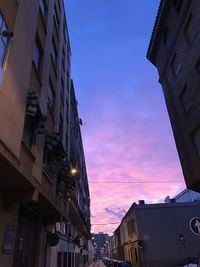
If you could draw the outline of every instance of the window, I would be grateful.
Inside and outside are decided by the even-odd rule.
[[[41,71],[40,70],[42,59],[42,50],[38,35],[36,35],[35,43],[34,45],[33,58],[33,62],[37,70],[37,71]]]
[[[63,70],[65,70],[65,51],[63,46],[62,53],[62,62]]]
[[[68,149],[68,135],[66,133],[65,146],[67,152]]]
[[[179,62],[178,63],[177,55],[175,54],[172,61],[171,66],[174,76],[177,77],[179,74],[181,70],[181,66]]]
[[[54,62],[56,65],[57,59],[57,51],[56,46],[53,38],[52,40],[52,45],[51,54]]]
[[[70,64],[70,49],[68,44],[67,46],[67,56],[68,64]]]
[[[54,113],[55,105],[55,93],[53,87],[52,81],[50,79],[49,81],[48,96],[48,103],[49,109],[50,109],[52,113]]]
[[[197,28],[194,21],[193,16],[191,13],[188,19],[184,30],[185,36],[188,42],[189,43],[191,44],[195,38],[197,34]]]
[[[196,64],[196,68],[199,73],[200,73],[200,57]]]
[[[56,7],[56,3],[54,6],[54,13],[56,25],[57,28],[59,28],[59,19],[58,12]]]
[[[65,43],[66,45],[66,22],[64,20],[63,27],[63,34]]]
[[[58,0],[59,11],[61,12],[61,5],[60,0]]]
[[[23,136],[23,140],[30,149],[31,149],[32,143],[33,145],[34,136],[36,125],[37,121],[36,123],[36,118],[35,116],[27,115],[26,113],[25,118],[24,129]]]
[[[44,18],[46,15],[47,11],[47,7],[46,0],[39,0],[39,4],[40,10]]]
[[[178,14],[180,11],[182,6],[183,0],[175,0],[173,1],[174,5],[174,6]]]
[[[62,267],[62,252],[58,252],[57,257],[57,267]]]
[[[67,70],[67,88],[69,91],[69,72]]]
[[[9,41],[8,37],[4,37],[2,34],[2,32],[7,30],[7,28],[5,22],[3,18],[0,13],[0,34],[1,32],[0,37],[0,67],[3,68],[3,64],[5,59],[7,49],[8,41]]]
[[[61,137],[63,138],[63,119],[61,114],[60,113],[59,124],[59,132]]]
[[[188,89],[187,86],[185,86],[182,91],[181,95],[180,96],[181,102],[183,106],[185,111],[188,112],[190,109],[192,105],[192,101],[191,97],[192,99],[191,93]]]
[[[196,149],[198,155],[200,156],[200,126],[198,126],[194,131],[192,134],[192,138]]]
[[[173,42],[172,44],[173,39],[172,41],[172,36],[170,32],[168,27],[166,27],[164,31],[163,39],[166,51],[169,52],[171,50],[172,46]]]
[[[64,105],[64,82],[62,78],[61,83],[61,99]]]

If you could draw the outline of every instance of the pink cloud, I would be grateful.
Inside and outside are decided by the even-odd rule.
[[[144,81],[137,90],[124,90],[124,92],[118,88],[114,91],[112,87],[108,88],[99,88],[98,93],[91,94],[88,108],[89,112],[84,116],[87,118],[87,123],[82,129],[88,175],[90,184],[91,204],[92,215],[94,215],[93,230],[97,232],[102,231],[111,233],[119,225],[111,223],[121,221],[115,214],[116,210],[128,210],[132,203],[142,199],[149,203],[163,201],[168,194],[172,197],[185,188],[181,169],[176,150],[161,90],[159,87],[150,90]],[[106,183],[99,183],[104,181],[133,182],[137,181],[140,183],[116,183],[112,184]],[[161,183],[165,181],[181,181],[176,183],[172,182]],[[108,209],[114,212],[108,213]],[[162,182],[160,183],[150,183],[152,182]]]

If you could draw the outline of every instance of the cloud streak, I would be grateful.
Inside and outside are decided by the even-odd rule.
[[[159,0],[126,0],[126,4],[121,0],[103,0],[99,1],[90,0],[84,3],[80,0],[76,0],[65,4],[69,9],[69,26],[73,52],[72,65],[72,72],[78,99],[80,104],[79,113],[86,124],[82,128],[82,132],[91,197],[91,208],[93,216],[93,232],[104,231],[110,233],[119,226],[112,223],[120,220],[124,212],[128,210],[132,203],[142,199],[149,203],[163,201],[167,195],[173,196],[185,188],[181,169],[177,154],[161,88],[157,82],[158,76],[153,66],[147,61],[145,57],[158,5]],[[136,182],[140,183],[116,183],[117,182]],[[101,183],[114,181],[115,183]],[[168,181],[181,181],[176,183]]]

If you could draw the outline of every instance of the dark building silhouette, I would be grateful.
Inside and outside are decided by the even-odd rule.
[[[165,1],[161,0],[160,4],[149,46],[148,50],[147,57],[157,68],[159,76],[159,82],[161,83],[169,115],[177,148],[186,184],[188,188],[196,191],[200,191],[200,89],[200,51],[199,47],[200,43],[200,1],[196,0],[175,0]]]

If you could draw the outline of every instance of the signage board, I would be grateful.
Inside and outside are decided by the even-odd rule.
[[[197,235],[200,235],[200,217],[193,217],[190,221],[190,227],[191,231]]]

